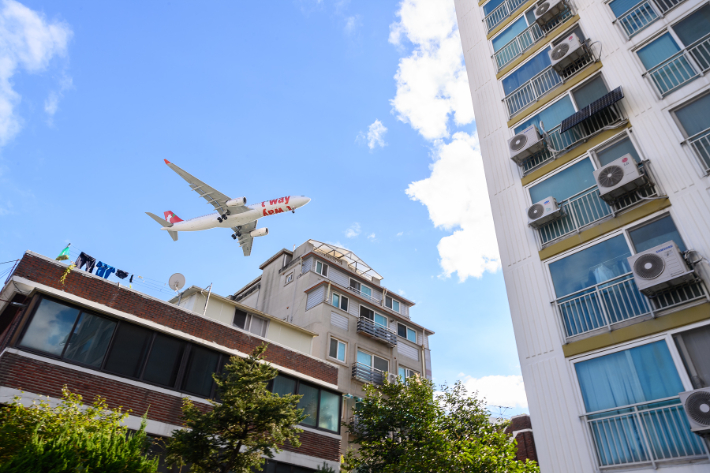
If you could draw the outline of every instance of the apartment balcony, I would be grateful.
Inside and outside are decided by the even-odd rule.
[[[366,300],[378,306],[382,306],[382,299],[378,298],[374,295],[366,293],[354,287],[348,285],[347,287],[349,291]]]
[[[549,66],[513,91],[503,99],[507,107],[509,118],[511,118],[529,105],[537,101],[542,97],[554,89],[565,81],[596,61],[597,60],[590,50],[588,42],[584,45],[587,50],[585,54],[577,59],[560,73],[559,73]]]
[[[706,174],[710,173],[710,129],[707,129],[689,138],[687,141],[690,145],[694,153],[698,159]]]
[[[614,21],[621,29],[628,40],[661,17],[669,10],[682,2],[684,0],[643,0],[632,7],[626,12],[621,15]]]
[[[683,407],[678,396],[659,400],[589,413],[581,417],[587,427],[599,469],[640,466],[644,464],[657,468],[659,463],[671,462],[681,460],[690,461],[708,459],[708,450],[701,437],[692,433]]]
[[[495,63],[498,71],[514,60],[519,57],[526,51],[536,44],[542,39],[551,31],[566,20],[572,16],[571,8],[567,7],[556,15],[542,27],[539,24],[535,23],[519,34],[494,54]]]
[[[483,20],[486,25],[486,31],[489,32],[496,26],[507,18],[526,2],[526,0],[504,0],[502,4],[485,16]]]
[[[386,373],[377,369],[361,363],[356,362],[352,366],[352,378],[356,379],[365,383],[368,383],[376,385],[383,385],[386,378]]]
[[[646,316],[655,317],[657,312],[674,308],[681,305],[707,298],[706,290],[702,282],[698,280],[666,290],[649,298],[640,293],[634,281],[633,274],[630,272],[557,299],[553,302],[566,342],[581,336],[600,330],[612,330],[631,323],[636,319]]]
[[[663,62],[652,68],[643,74],[651,81],[661,98],[666,96],[672,92],[705,73],[710,67],[710,33],[670,57]]]
[[[397,334],[388,328],[378,324],[371,320],[364,317],[359,317],[357,324],[357,332],[369,337],[385,343],[392,348],[397,345]]]

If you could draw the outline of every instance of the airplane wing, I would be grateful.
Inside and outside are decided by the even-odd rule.
[[[173,170],[185,180],[186,180],[192,189],[194,190],[217,210],[221,215],[227,213],[228,208],[226,204],[227,201],[231,200],[230,198],[186,172],[174,164],[165,159],[165,163]],[[230,213],[238,214],[250,210],[245,206],[239,207],[229,207]]]
[[[249,256],[251,252],[253,242],[253,238],[250,234],[256,227],[257,221],[252,221],[252,222],[242,225],[240,229],[233,227],[232,230],[236,233],[240,233],[239,242],[245,256]]]

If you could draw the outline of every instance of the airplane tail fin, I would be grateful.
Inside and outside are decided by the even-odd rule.
[[[174,223],[171,223],[161,218],[156,215],[149,212],[145,213],[162,226],[165,227],[172,227]],[[173,240],[173,241],[177,241],[178,239],[178,232],[176,231],[172,231],[168,230],[168,232]]]
[[[164,214],[166,220],[171,224],[176,223],[184,221],[178,217],[174,212],[170,211],[165,211]]]

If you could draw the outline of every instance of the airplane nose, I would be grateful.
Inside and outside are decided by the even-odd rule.
[[[296,196],[295,199],[294,198],[297,207],[301,207],[309,203],[311,200],[310,198],[303,196]]]

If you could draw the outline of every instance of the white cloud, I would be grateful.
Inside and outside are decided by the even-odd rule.
[[[375,240],[376,238],[376,234],[374,233],[370,233],[372,234],[369,234],[367,238],[371,240]]]
[[[360,132],[357,137],[358,141],[366,141],[369,148],[372,150],[377,147],[384,147],[386,144],[384,140],[384,136],[388,130],[382,123],[379,119],[377,119],[370,125],[369,125],[367,134]]]
[[[427,140],[449,137],[448,121],[451,114],[457,126],[472,123],[474,117],[466,70],[464,65],[461,43],[457,26],[453,0],[403,0],[398,15],[399,21],[391,25],[389,42],[402,47],[406,38],[414,47],[410,55],[401,59],[395,76],[397,91],[390,103],[399,120],[412,125]]]
[[[355,222],[345,231],[345,236],[348,238],[354,238],[358,236],[361,232],[361,227],[359,223]]]
[[[430,177],[410,184],[405,193],[412,199],[419,201],[426,205],[433,224],[445,230],[456,229],[452,235],[442,238],[438,245],[443,276],[449,277],[454,273],[458,273],[459,280],[463,281],[469,277],[480,278],[485,271],[495,272],[500,266],[500,261],[492,216],[483,169],[483,165],[477,137],[463,132],[454,134],[450,143],[436,142],[433,152],[436,160],[430,167],[431,173]]]
[[[398,237],[401,237],[403,234],[403,232],[399,232],[395,235]]]
[[[0,0],[0,146],[5,144],[18,133],[21,127],[21,119],[15,114],[15,108],[21,99],[20,95],[13,89],[11,79],[20,69],[30,73],[38,73],[47,69],[53,57],[65,55],[72,32],[69,26],[62,22],[56,21],[48,22],[43,15],[13,0]],[[45,109],[50,115],[56,111],[60,96],[57,94],[45,103]]]
[[[404,297],[406,295],[405,291],[400,289],[399,291],[398,289],[398,294]]]
[[[353,15],[346,17],[345,22],[344,30],[347,35],[351,35],[356,32],[357,28],[361,25],[361,15]]]
[[[528,404],[522,376],[518,375],[511,375],[507,376],[497,375],[492,375],[479,378],[474,378],[470,376],[466,376],[461,379],[468,392],[478,392],[478,398],[485,398],[485,404],[488,406],[504,406],[512,408],[522,408],[527,409]]]

